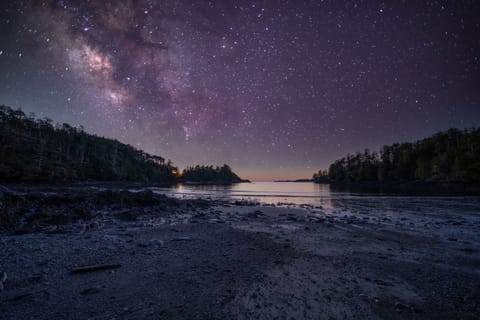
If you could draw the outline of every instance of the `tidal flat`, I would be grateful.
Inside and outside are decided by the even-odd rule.
[[[4,187],[0,193],[0,277],[0,319],[480,319],[480,212],[475,199],[440,199],[405,198],[403,206],[410,209],[400,211],[394,206],[380,208],[365,200],[351,199],[349,209],[327,210],[323,207],[309,204],[267,204],[248,200],[204,199],[178,199],[148,191],[107,190],[49,187]],[[438,201],[438,214],[428,205],[432,201]],[[467,209],[459,211],[456,206],[463,202]]]

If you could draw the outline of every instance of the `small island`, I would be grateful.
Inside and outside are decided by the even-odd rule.
[[[247,183],[251,181],[242,179],[236,174],[232,170],[228,165],[224,164],[223,166],[219,166],[215,167],[211,166],[195,165],[197,166],[188,167],[184,169],[180,178],[179,181],[186,184],[220,184],[243,183]]]
[[[276,180],[273,182],[296,182],[301,183],[310,182],[314,182],[314,179],[296,179],[290,180],[286,179],[288,180]]]

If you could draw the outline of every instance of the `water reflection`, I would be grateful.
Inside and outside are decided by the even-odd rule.
[[[251,183],[243,183],[231,185],[184,185],[180,184],[173,188],[161,189],[157,189],[157,191],[166,193],[177,196],[196,197],[203,197],[215,199],[224,198],[235,200],[248,200],[271,204],[277,204],[282,203],[287,204],[306,204],[331,207],[331,200],[332,196],[329,185],[323,185],[311,183],[275,182],[253,182]]]
[[[305,204],[322,207],[324,211],[329,212],[337,211],[362,212],[380,211],[385,212],[429,212],[433,214],[446,213],[459,210],[472,213],[480,213],[480,197],[430,197],[408,196],[395,196],[379,193],[362,193],[336,188],[326,184],[277,182],[255,182],[230,185],[184,185],[180,184],[172,188],[153,189],[154,191],[178,197],[188,197],[235,200],[248,200],[271,204],[293,204],[298,205]]]

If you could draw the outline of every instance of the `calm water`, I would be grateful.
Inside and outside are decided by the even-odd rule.
[[[343,211],[347,210],[351,212],[373,211],[392,212],[414,212],[431,213],[435,215],[441,214],[443,215],[458,212],[473,214],[480,214],[480,197],[430,197],[408,196],[396,196],[374,193],[358,193],[332,190],[329,185],[310,183],[266,182],[253,182],[251,183],[243,183],[227,186],[219,186],[211,185],[207,186],[181,185],[171,188],[152,188],[154,191],[177,197],[222,199],[231,200],[248,200],[271,204],[292,204],[299,205],[304,204],[320,206],[326,211]]]
[[[264,203],[272,203],[276,204],[280,202],[299,204],[318,204],[325,199],[332,196],[329,185],[322,185],[311,183],[265,182],[253,182],[251,183],[242,183],[230,185],[184,185],[180,184],[173,188],[159,188],[154,190],[177,196],[199,197],[204,198],[209,197],[215,199],[240,199],[256,201]]]

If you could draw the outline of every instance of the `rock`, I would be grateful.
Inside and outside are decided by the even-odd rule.
[[[98,265],[93,265],[78,267],[72,269],[70,273],[75,274],[93,272],[104,270],[120,268],[122,264],[96,264]]]
[[[0,185],[0,200],[2,200],[6,194],[11,193],[11,192],[7,187]]]
[[[24,293],[16,295],[12,298],[11,297],[11,301],[19,301],[24,299],[29,298],[33,296],[33,293],[29,292],[25,293]]]
[[[1,272],[0,275],[0,292],[4,290],[4,285],[7,279],[7,273],[5,272]]]
[[[159,239],[153,239],[148,242],[148,246],[154,248],[159,248],[164,247],[164,241]]]
[[[194,240],[190,237],[176,237],[171,240],[172,241],[190,241]]]
[[[201,212],[194,214],[193,217],[196,218],[205,218],[206,216],[207,215],[203,212]]]
[[[403,304],[399,302],[396,302],[395,304],[395,308],[398,312],[399,311],[403,310],[407,308],[408,307]]]
[[[86,295],[98,293],[101,291],[96,287],[93,287],[85,289],[80,292],[81,295]]]
[[[253,212],[251,212],[246,215],[250,218],[257,218],[261,216],[265,216],[264,215],[261,210],[256,210]]]
[[[6,200],[7,195],[11,193],[9,189],[1,185],[0,186],[0,210],[3,211],[3,209],[2,209]]]
[[[411,311],[417,314],[422,314],[423,312],[424,311],[420,308],[415,306],[411,306]]]

